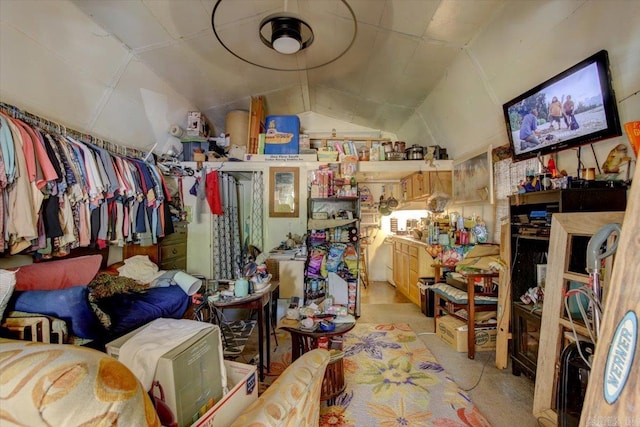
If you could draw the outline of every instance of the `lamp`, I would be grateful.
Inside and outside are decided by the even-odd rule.
[[[283,54],[293,54],[310,46],[313,41],[314,37],[312,29],[307,23],[300,19],[290,15],[280,14],[274,14],[263,19],[260,25],[260,38],[265,45]],[[264,35],[268,33],[269,26],[271,30],[271,35],[270,40]]]
[[[301,6],[296,15],[286,12],[286,0],[285,11],[273,13],[263,19],[254,21],[253,25],[258,25],[258,36],[263,45],[268,48],[257,48],[246,35],[256,34],[250,24],[253,19],[261,17],[255,15],[253,9],[240,6],[241,2],[234,0],[217,0],[212,12],[211,21],[213,32],[220,45],[235,57],[249,64],[265,69],[277,71],[299,71],[316,69],[337,61],[353,46],[357,33],[357,23],[355,14],[346,0],[314,2],[311,8],[307,1],[301,2]],[[320,22],[315,33],[307,22]],[[314,42],[314,49],[305,50]],[[326,22],[327,17],[332,20],[329,26]]]

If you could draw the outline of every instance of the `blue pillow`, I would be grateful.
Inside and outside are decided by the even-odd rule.
[[[88,339],[97,339],[104,336],[105,331],[91,307],[88,298],[88,291],[86,286],[76,286],[58,290],[16,292],[15,310],[52,316],[64,320],[70,327],[72,334],[78,337]]]
[[[172,286],[151,288],[142,293],[118,294],[98,300],[98,304],[101,309],[110,316],[111,322],[109,332],[118,337],[158,318],[172,318],[179,319],[183,317],[189,305],[190,298],[177,284]]]

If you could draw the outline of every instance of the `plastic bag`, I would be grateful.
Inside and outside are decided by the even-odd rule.
[[[449,194],[439,191],[435,191],[427,200],[426,205],[426,209],[431,212],[436,213],[441,213],[445,211],[445,209],[449,202],[451,197]]]

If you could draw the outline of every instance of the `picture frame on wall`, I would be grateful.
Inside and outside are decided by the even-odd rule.
[[[453,202],[456,204],[494,204],[493,184],[492,145],[490,145],[482,150],[473,152],[462,158],[454,160],[453,165]]]
[[[296,167],[271,167],[269,170],[270,177],[269,192],[269,217],[299,217],[299,169]]]

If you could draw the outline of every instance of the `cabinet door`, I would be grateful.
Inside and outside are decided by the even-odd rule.
[[[393,261],[393,279],[395,284],[398,289],[400,288],[400,284],[401,282],[400,277],[402,265],[402,257],[401,246],[400,242],[394,242]]]
[[[404,201],[408,201],[412,199],[413,195],[413,185],[412,181],[411,176],[408,176],[408,177],[401,179],[401,183],[402,197]]]
[[[418,247],[415,245],[410,245],[408,249],[409,249],[409,265],[407,281],[408,295],[409,299],[415,304],[420,305],[420,296],[419,289],[417,285],[419,276],[419,258]]]
[[[425,175],[428,176],[428,174],[424,174],[420,172],[416,172],[409,177],[411,177],[412,187],[413,190],[411,199],[416,199],[421,197],[425,194],[427,187],[424,185],[429,183],[425,183]]]
[[[401,249],[402,249],[400,273],[399,275],[400,283],[398,287],[403,294],[408,297],[409,295],[408,283],[409,281],[409,268],[410,264],[409,259],[409,245],[405,243],[401,243]]]
[[[443,192],[447,194],[452,194],[452,171],[429,171],[430,180],[429,193],[432,194],[437,191]]]

